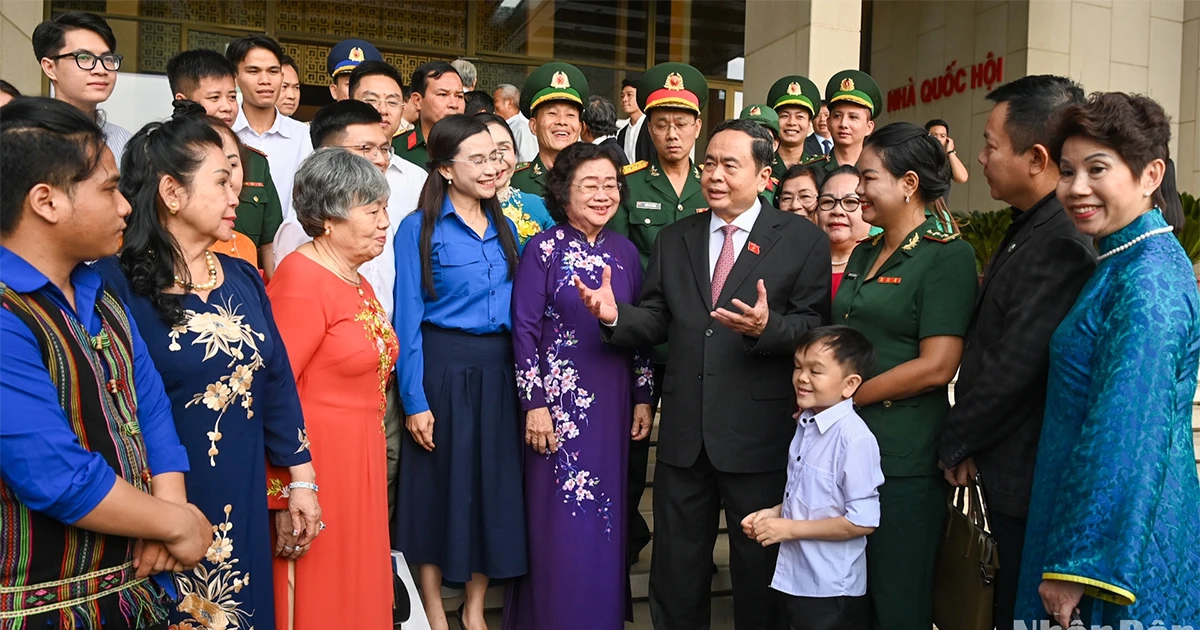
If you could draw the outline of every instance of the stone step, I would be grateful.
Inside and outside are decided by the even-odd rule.
[[[731,592],[731,580],[729,568],[729,538],[723,533],[718,536],[713,553],[713,561],[716,565],[718,571],[713,575],[711,591],[715,594],[723,594]],[[635,600],[641,600],[648,597],[649,573],[650,569],[653,541],[641,552],[638,563],[633,566],[630,574],[632,595]]]

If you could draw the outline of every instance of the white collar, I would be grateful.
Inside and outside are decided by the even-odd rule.
[[[285,118],[291,120],[276,109],[274,122],[270,128],[265,132],[258,135],[265,136],[273,133],[277,133],[290,140],[292,136],[292,130],[282,123]],[[236,133],[244,129],[250,128],[248,121],[244,113],[244,105],[238,107],[238,114],[232,129]]]
[[[811,419],[815,419],[818,430],[823,434],[841,419],[853,411],[853,399],[847,399],[814,415],[811,409],[804,410],[799,417],[800,422],[804,423]]]
[[[605,135],[607,136],[596,137],[591,143],[595,145],[599,145],[609,138],[613,138],[616,136]]]
[[[518,122],[525,119],[524,115],[519,111],[511,117],[506,119],[506,122],[511,125],[515,122]]]
[[[749,233],[752,229],[756,220],[761,212],[761,202],[756,198],[754,204],[747,210],[734,219],[731,224]],[[710,232],[715,232],[727,224],[724,220],[717,216],[717,214],[710,211]]]

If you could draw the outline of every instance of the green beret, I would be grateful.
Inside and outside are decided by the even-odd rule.
[[[815,116],[820,106],[820,92],[815,83],[803,76],[793,75],[783,77],[774,83],[768,92],[767,103],[776,110],[785,106],[799,106],[808,110],[811,117]]]
[[[739,115],[738,118],[742,120],[751,120],[763,126],[772,131],[778,139],[780,132],[779,118],[776,112],[771,108],[766,105],[753,104],[744,108]]]
[[[571,64],[560,62],[551,62],[541,66],[532,72],[526,80],[521,93],[520,111],[527,117],[532,118],[537,107],[545,103],[558,101],[569,102],[583,109],[590,95],[587,79],[579,69]]]
[[[826,100],[831,108],[838,102],[849,102],[871,109],[872,119],[880,115],[883,104],[882,94],[877,84],[870,75],[859,70],[844,70],[835,74],[828,82],[825,92]]]
[[[651,68],[642,76],[637,89],[638,106],[645,114],[655,108],[665,107],[683,109],[699,114],[708,102],[708,85],[702,73],[691,65],[676,62],[660,63]]]

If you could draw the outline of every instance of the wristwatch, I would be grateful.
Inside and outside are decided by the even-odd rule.
[[[948,156],[956,153],[956,149],[953,149],[949,151],[947,153]]]

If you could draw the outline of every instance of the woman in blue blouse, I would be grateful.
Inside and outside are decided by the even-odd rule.
[[[454,115],[439,121],[427,140],[432,171],[422,192],[420,210],[404,219],[396,234],[395,328],[401,345],[398,378],[408,433],[403,439],[395,527],[396,544],[409,562],[420,565],[419,577],[426,613],[434,630],[448,630],[439,591],[443,580],[466,584],[466,603],[460,611],[463,627],[472,630],[484,627],[484,599],[489,579],[518,577],[526,572],[526,548],[522,486],[523,426],[519,418],[511,338],[510,302],[518,250],[515,225],[503,215],[495,193],[502,157],[486,125],[470,115]]]
[[[216,537],[204,560],[192,571],[174,575],[181,599],[169,620],[182,627],[274,627],[271,520],[267,506],[265,459],[292,471],[290,516],[304,516],[298,545],[280,554],[298,558],[319,530],[315,478],[292,371],[257,269],[246,262],[209,251],[214,242],[231,238],[238,202],[229,158],[238,148],[214,129],[224,123],[202,116],[186,115],[146,126],[129,141],[122,162],[120,190],[133,206],[120,255],[97,262],[94,266],[129,306],[169,397],[176,428],[192,467],[185,477],[187,495],[215,526]]]
[[[515,135],[504,119],[494,114],[480,113],[475,115],[477,119],[485,123],[497,147],[498,152],[502,154],[502,162],[497,165],[496,197],[500,200],[502,213],[516,224],[518,239],[518,251],[522,251],[525,244],[531,237],[555,225],[555,221],[551,217],[542,197],[510,186],[511,179],[517,160]]]

